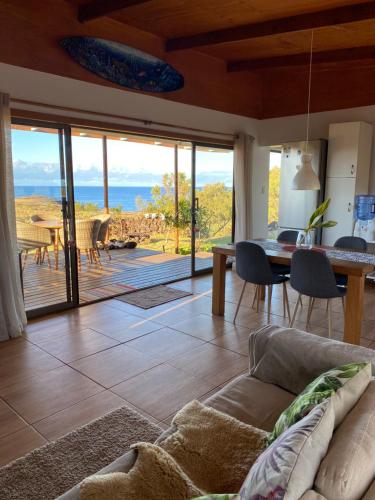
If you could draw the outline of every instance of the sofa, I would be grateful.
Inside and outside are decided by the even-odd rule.
[[[293,329],[269,325],[251,334],[249,338],[249,372],[231,381],[222,389],[206,400],[205,404],[234,417],[243,422],[270,432],[280,414],[308,384],[320,374],[332,368],[349,363],[366,361],[371,363],[373,375],[375,371],[375,351],[359,346],[355,346]],[[347,428],[346,419],[357,418],[354,412],[363,412],[367,419],[365,423],[366,429],[364,442],[358,444],[365,449],[355,457],[349,456],[350,464],[346,463],[342,470],[336,471],[342,481],[352,481],[347,498],[375,499],[375,411],[375,380],[373,378],[362,397],[334,433],[331,443],[335,440],[336,433],[343,446],[351,437],[351,432],[339,433],[341,427]],[[111,472],[128,472],[136,460],[136,450],[131,450],[100,471],[99,475]],[[301,497],[305,500],[343,500],[335,496],[323,496],[316,491],[310,490]],[[80,500],[78,484],[59,498],[59,500]],[[172,426],[161,435],[156,444],[174,430]],[[336,466],[342,458],[333,457]],[[329,447],[325,460],[331,455]]]

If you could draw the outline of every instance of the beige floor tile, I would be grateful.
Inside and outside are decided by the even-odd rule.
[[[32,337],[32,342],[36,344],[45,351],[66,363],[91,355],[119,344],[119,342],[105,335],[99,333],[91,329],[85,329],[77,331],[72,331],[68,333],[60,333],[51,337],[47,336],[36,340]]]
[[[188,311],[183,309],[183,307],[173,307],[175,308],[161,312],[153,314],[150,318],[151,320],[159,323],[163,325],[163,326],[167,326],[173,328],[177,322],[187,319],[191,318],[191,313]]]
[[[125,345],[120,345],[112,348],[74,362],[70,363],[70,365],[81,372],[102,385],[107,388],[111,387],[121,382],[155,366],[160,363],[158,360]]]
[[[12,341],[4,342],[5,345],[0,349],[0,388],[5,387],[24,380],[35,375],[54,369],[63,365],[60,361],[27,341],[15,343]]]
[[[170,328],[164,327],[159,330],[132,341],[127,344],[130,347],[144,353],[156,358],[161,362],[163,362],[182,354],[205,343],[204,341]]]
[[[210,389],[210,385],[206,382],[192,376],[187,375],[183,371],[167,365],[163,364],[145,372],[112,388],[112,391],[138,407],[140,407],[157,419],[162,420],[191,400],[197,398]]]
[[[221,335],[228,334],[233,331],[233,324],[223,320],[223,318],[212,316],[213,317],[203,314],[198,314],[196,315],[191,315],[190,318],[176,323],[173,328],[182,332],[207,341],[211,340]]]
[[[251,331],[249,329],[242,327],[237,327],[227,334],[217,337],[209,342],[218,346],[244,355],[248,355],[249,351],[249,336],[251,335]]]
[[[208,343],[198,348],[192,350],[187,353],[169,361],[168,364],[185,371],[193,376],[209,381],[211,386],[209,390],[221,384],[232,377],[246,369],[248,365],[248,357]]]
[[[91,328],[98,332],[121,342],[126,342],[162,328],[160,324],[142,317],[122,313],[126,315],[121,320],[117,317],[111,320],[107,320],[106,322],[100,322],[99,324],[91,325]]]
[[[36,431],[32,427],[28,426],[13,433],[0,438],[0,465],[4,465],[22,456],[36,448],[42,446],[48,442]]]
[[[21,429],[22,428],[27,426],[27,424],[22,418],[18,416],[16,412],[12,409],[2,400],[0,400],[0,438],[8,434],[10,434]]]
[[[47,372],[30,378],[26,377],[23,382],[19,382],[10,386],[0,389],[0,396],[29,423],[33,423],[70,406],[82,400],[103,390],[103,388],[78,372],[67,366],[63,366]]]
[[[103,391],[80,402],[70,407],[60,411],[44,419],[34,423],[33,426],[37,431],[47,439],[51,441],[56,439],[77,428],[88,423],[93,420],[102,416],[126,404],[124,400],[109,391]]]

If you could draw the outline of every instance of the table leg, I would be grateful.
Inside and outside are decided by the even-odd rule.
[[[58,270],[58,260],[59,254],[58,256],[59,248],[59,230],[57,229],[55,229],[54,248],[55,267],[55,270]]]
[[[223,316],[225,311],[225,287],[226,265],[226,255],[217,253],[213,253],[213,275],[212,298],[212,313],[215,315]]]
[[[348,280],[347,295],[345,311],[344,340],[344,342],[359,345],[360,343],[361,332],[363,313],[364,292],[365,280],[365,276],[355,276],[349,275]]]

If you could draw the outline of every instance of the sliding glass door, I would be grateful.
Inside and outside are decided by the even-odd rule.
[[[193,222],[192,229],[192,260],[193,274],[212,269],[212,247],[219,244],[227,244],[233,241],[234,224],[233,195],[233,152],[232,148],[214,147],[210,145],[196,144],[193,148],[193,180],[192,213]]]
[[[78,303],[78,293],[75,252],[73,243],[75,239],[74,228],[74,213],[72,184],[70,128],[62,125],[40,122],[14,120],[12,124],[12,146],[14,181],[16,216],[17,245],[26,311],[31,316],[73,306]]]

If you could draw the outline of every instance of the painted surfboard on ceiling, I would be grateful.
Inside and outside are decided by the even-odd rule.
[[[75,36],[65,38],[60,41],[62,46],[74,60],[91,72],[126,88],[155,93],[170,92],[181,89],[184,85],[184,77],[170,65],[160,59],[124,44],[94,37]]]

